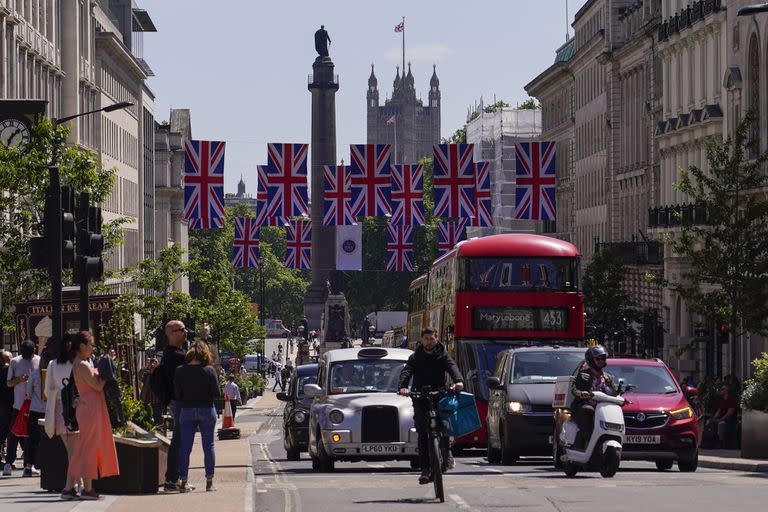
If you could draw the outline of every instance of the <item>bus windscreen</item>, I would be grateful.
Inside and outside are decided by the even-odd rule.
[[[460,263],[460,273],[463,277],[459,288],[463,291],[577,291],[578,287],[576,270],[578,262],[573,258],[519,257],[478,257],[476,258],[464,258]]]

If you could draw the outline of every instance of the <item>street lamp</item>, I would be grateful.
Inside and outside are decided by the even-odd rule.
[[[765,12],[768,12],[768,3],[764,3],[760,4],[754,4],[746,6],[738,10],[737,16],[745,16],[757,14]]]
[[[368,344],[370,345],[374,345],[374,337],[375,327],[372,325],[371,324],[368,328],[369,333]]]
[[[263,276],[264,260],[260,257],[257,262],[259,270],[260,288],[259,313],[260,324],[263,328],[265,324],[265,315],[264,311],[265,301],[264,274]],[[261,373],[263,377],[265,374],[265,370],[264,361],[265,355],[266,333],[265,336],[262,340],[261,349],[261,359],[260,357]]]
[[[56,121],[53,123],[57,126],[61,124],[83,116],[101,112],[110,112],[131,107],[135,104],[131,102],[123,101],[125,102],[120,102],[95,110],[81,113],[54,120]]]

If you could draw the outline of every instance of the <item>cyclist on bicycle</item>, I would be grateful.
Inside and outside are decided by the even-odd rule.
[[[409,394],[408,384],[412,377],[412,387],[416,390],[421,390],[425,385],[437,390],[446,386],[446,372],[454,383],[451,389],[457,392],[463,390],[463,378],[454,360],[448,355],[444,345],[437,340],[435,328],[427,327],[421,332],[421,341],[415,352],[410,356],[400,375],[399,388],[399,394],[405,396]],[[428,409],[419,401],[413,400],[414,419],[418,435],[418,441],[419,463],[422,471],[419,480],[419,484],[426,484],[432,481],[429,459],[429,424]],[[452,467],[452,460],[449,449],[447,452],[446,469]],[[448,438],[444,437],[444,442],[448,443]]]

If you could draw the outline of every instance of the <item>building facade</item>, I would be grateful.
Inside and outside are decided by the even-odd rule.
[[[474,161],[490,161],[491,201],[494,226],[490,227],[467,227],[467,238],[494,234],[515,232],[534,233],[539,229],[540,221],[514,220],[516,174],[515,143],[537,139],[541,132],[542,120],[542,111],[538,109],[517,109],[506,107],[497,109],[493,112],[484,112],[482,103],[475,112],[471,112],[466,128],[467,142],[474,145]]]
[[[254,216],[258,213],[257,208],[257,198],[254,196],[246,192],[246,185],[241,176],[239,183],[238,181],[237,193],[225,193],[224,202],[225,200],[225,207],[238,205],[239,204],[244,204],[250,208]]]
[[[366,97],[367,105],[367,144],[393,144],[392,163],[414,163],[425,157],[432,157],[432,146],[440,142],[440,115],[441,103],[439,82],[434,65],[429,89],[427,106],[417,97],[413,75],[409,63],[407,75],[404,70],[402,78],[398,66],[393,85],[392,99],[386,99],[383,106],[379,103],[378,81],[372,64]]]

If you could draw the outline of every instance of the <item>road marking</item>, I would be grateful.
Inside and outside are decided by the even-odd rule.
[[[504,473],[504,471],[496,468],[485,468],[486,471],[496,473]]]
[[[247,439],[248,445],[247,456],[248,466],[246,469],[246,482],[245,489],[244,512],[252,512],[254,509],[253,497],[254,493],[254,483],[253,460],[251,446],[251,440],[255,438],[256,434],[254,434]]]
[[[472,508],[469,504],[458,495],[456,494],[451,494],[447,496],[462,510],[469,511],[474,511],[477,509]]]
[[[291,483],[287,482],[286,477],[280,472],[279,465],[271,454],[267,443],[258,443],[265,461],[268,465],[276,483],[275,487],[279,488],[283,491],[284,499],[284,512],[301,512],[301,497],[296,487]],[[274,428],[274,418],[278,415],[272,415],[267,422],[266,428],[268,432]]]

